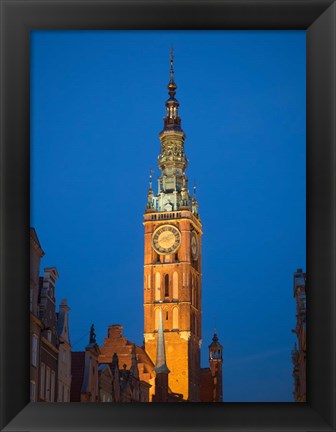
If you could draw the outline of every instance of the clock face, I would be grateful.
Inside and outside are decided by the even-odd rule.
[[[155,230],[152,237],[152,245],[155,251],[160,254],[172,254],[176,252],[180,245],[181,241],[181,234],[177,227],[170,225],[162,225]]]
[[[196,260],[198,259],[198,243],[196,235],[192,231],[191,236],[191,254],[193,259]]]

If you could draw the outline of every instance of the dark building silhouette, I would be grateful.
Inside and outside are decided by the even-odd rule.
[[[34,228],[30,228],[30,402],[36,402],[39,397],[40,360],[40,339],[41,331],[43,328],[43,324],[39,318],[39,304],[38,300],[39,296],[39,285],[40,263],[44,254],[35,230]]]
[[[56,299],[55,295],[56,287],[56,282],[58,278],[58,273],[56,267],[44,268],[44,276],[40,278],[39,307],[39,317],[44,326],[41,331],[40,348],[40,375],[39,400],[47,402],[57,402],[57,397],[58,362],[58,356],[59,352],[58,347],[57,321],[56,310]]]
[[[96,341],[96,336],[93,324],[92,324],[90,329],[89,342],[86,346],[84,352],[72,352],[72,363],[71,367],[72,379],[70,398],[70,402],[99,402],[99,388],[98,379],[99,375],[98,370],[98,357],[100,353],[99,347]]]
[[[306,273],[303,272],[302,269],[298,269],[294,274],[294,297],[296,301],[296,327],[293,331],[297,336],[297,343],[295,342],[294,348],[292,351],[293,373],[294,383],[294,391],[293,393],[295,402],[306,402]]]
[[[70,309],[64,298],[60,305],[59,312],[56,312],[56,282],[58,278],[58,273],[56,267],[45,268],[43,276],[40,276],[41,260],[44,254],[38,238],[34,228],[30,228],[30,331],[31,347],[30,352],[31,356],[30,373],[30,401],[52,402],[61,401],[67,402],[70,400],[71,366],[71,348],[69,332],[69,320],[68,313]]]

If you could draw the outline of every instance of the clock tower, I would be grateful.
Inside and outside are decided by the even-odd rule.
[[[151,173],[144,222],[144,340],[146,352],[155,365],[158,340],[158,332],[161,315],[165,345],[167,366],[169,370],[168,385],[171,392],[182,394],[184,400],[195,402],[200,401],[200,369],[202,276],[201,271],[201,240],[202,230],[196,197],[196,187],[194,187],[193,196],[189,193],[186,174],[187,160],[184,150],[185,135],[181,127],[181,119],[179,115],[179,103],[175,97],[177,87],[174,80],[174,71],[173,52],[170,56],[170,79],[168,85],[169,98],[166,102],[166,113],[163,130],[159,134],[161,149],[158,159],[158,165],[161,173],[158,179],[158,191],[155,195],[152,186],[152,171]]]

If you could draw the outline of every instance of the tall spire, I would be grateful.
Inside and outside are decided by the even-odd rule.
[[[173,65],[174,67],[174,48],[172,47],[170,54],[170,81],[173,82],[174,72]]]
[[[162,318],[162,310],[160,306],[159,319],[158,331],[157,346],[156,361],[155,370],[156,374],[162,373],[167,374],[170,372],[166,364],[165,344],[164,341],[163,325]]]
[[[175,97],[177,86],[174,79],[174,60],[173,47],[170,53],[170,79],[167,87],[168,89],[169,98],[166,102],[166,116],[164,119],[164,130],[173,130],[182,131],[180,126],[181,124],[181,120],[178,114],[179,103]]]
[[[163,212],[173,212],[182,209],[191,211],[194,216],[199,219],[198,206],[196,195],[193,197],[188,188],[188,180],[186,174],[188,160],[184,150],[185,134],[181,127],[181,119],[179,115],[179,101],[175,98],[177,86],[175,82],[174,57],[174,51],[172,47],[170,55],[169,81],[167,86],[169,98],[165,101],[166,110],[166,114],[163,120],[165,125],[159,134],[161,146],[160,153],[158,156],[158,166],[161,172],[158,182],[158,193],[154,194],[152,187],[152,177],[150,177],[150,186],[148,190],[146,208],[146,213]]]
[[[173,54],[174,48],[172,48],[170,54],[170,80],[168,86],[169,94],[171,98],[174,98],[176,92],[175,91],[177,87],[174,80],[174,52]]]

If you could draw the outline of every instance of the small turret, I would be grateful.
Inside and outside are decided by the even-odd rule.
[[[94,327],[94,324],[92,324],[90,328],[89,338],[89,342],[85,348],[86,350],[90,350],[90,349],[94,350],[98,350],[99,352],[99,347],[96,340],[96,335]]]
[[[208,346],[209,350],[209,355],[210,369],[213,380],[213,402],[223,402],[222,387],[222,369],[223,357],[222,355],[223,347],[220,343],[215,329],[211,344]]]
[[[154,171],[151,168],[150,172],[149,181],[149,187],[147,195],[147,197],[146,212],[150,212],[154,210],[154,195],[152,187],[152,176]]]
[[[196,216],[198,216],[198,203],[196,197],[196,183],[195,181],[194,188],[194,194],[192,200],[192,213]]]
[[[212,339],[212,342],[209,346],[209,359],[210,361],[215,360],[221,360],[222,362],[222,351],[223,347],[219,342],[219,340],[215,329],[214,335]]]

